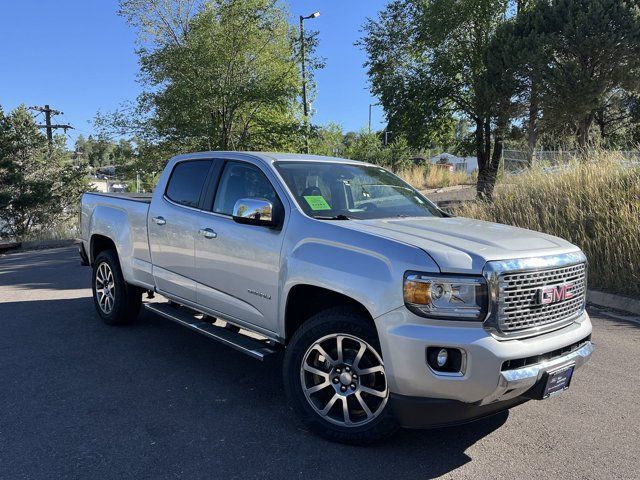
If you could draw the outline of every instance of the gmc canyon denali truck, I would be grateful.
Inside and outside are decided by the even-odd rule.
[[[283,351],[284,388],[291,405],[309,429],[335,442],[368,443],[390,434],[400,426],[416,428],[450,425],[484,417],[528,401],[555,396],[569,387],[573,374],[592,354],[591,323],[585,309],[587,259],[577,247],[557,237],[518,228],[447,215],[405,182],[379,166],[343,159],[291,154],[210,152],[176,156],[168,162],[152,197],[85,193],[81,201],[82,262],[93,267],[92,285],[96,310],[107,324],[124,324],[136,319],[144,296],[158,293],[169,301],[144,302],[144,308],[262,360]]]

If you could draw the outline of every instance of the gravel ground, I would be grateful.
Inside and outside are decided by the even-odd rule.
[[[475,185],[459,185],[459,186],[425,190],[421,191],[429,199],[435,202],[461,202],[474,200],[477,194]]]
[[[136,325],[120,328],[103,325],[94,311],[89,290],[90,269],[80,266],[75,248],[9,254],[0,258],[0,478],[116,478],[287,478],[412,479],[444,478],[543,479],[640,478],[640,324],[607,318],[600,312],[593,315],[596,351],[590,363],[576,373],[570,389],[558,398],[541,402],[533,401],[490,419],[459,427],[426,431],[403,431],[385,443],[366,448],[350,447],[328,443],[304,430],[285,405],[277,362],[262,364],[156,316],[144,314]]]

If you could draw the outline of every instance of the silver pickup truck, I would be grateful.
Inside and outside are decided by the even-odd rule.
[[[107,324],[125,324],[137,318],[144,296],[160,295],[167,301],[144,301],[144,308],[261,360],[282,354],[284,387],[291,406],[309,429],[329,439],[347,443],[368,443],[388,435],[401,426],[414,428],[450,425],[478,419],[529,401],[554,396],[569,388],[573,374],[592,354],[591,323],[585,309],[587,260],[581,250],[560,238],[518,228],[448,215],[401,179],[379,166],[343,159],[291,154],[210,152],[177,156],[169,161],[152,197],[86,193],[81,200],[82,263],[93,267],[92,285],[97,313]]]

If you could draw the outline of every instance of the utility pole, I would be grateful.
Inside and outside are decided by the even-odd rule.
[[[304,26],[303,22],[305,18],[301,15],[299,18],[300,28],[300,40],[301,48],[300,52],[301,58],[302,89],[303,114],[306,123],[308,116],[308,108],[306,86],[306,78],[305,55],[305,47],[304,30]]]
[[[46,130],[47,138],[50,145],[53,143],[53,130],[58,129],[63,129],[66,134],[67,129],[71,129],[75,128],[68,124],[51,124],[51,117],[57,115],[62,115],[64,112],[53,109],[52,110],[48,104],[43,107],[39,106],[28,107],[32,110],[45,113],[45,125],[40,124],[36,125],[39,128],[45,128]]]
[[[300,43],[301,65],[302,87],[302,94],[303,110],[305,126],[305,153],[309,153],[308,124],[308,108],[306,84],[305,50],[304,24],[304,20],[314,19],[320,16],[320,12],[315,12],[310,15],[306,16],[299,15],[300,35]]]

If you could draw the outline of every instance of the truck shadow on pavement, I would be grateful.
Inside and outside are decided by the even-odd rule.
[[[0,396],[2,461],[0,478],[51,476],[85,478],[280,478],[289,477],[326,478],[330,475],[351,478],[433,478],[446,474],[472,460],[464,450],[502,426],[508,417],[507,412],[465,426],[425,431],[402,431],[388,441],[364,448],[329,443],[304,430],[285,403],[281,377],[281,365],[276,360],[262,364],[231,349],[149,313],[143,313],[137,323],[128,327],[110,327],[101,323],[93,308],[91,297],[26,302],[0,303],[0,384],[5,386]]]

